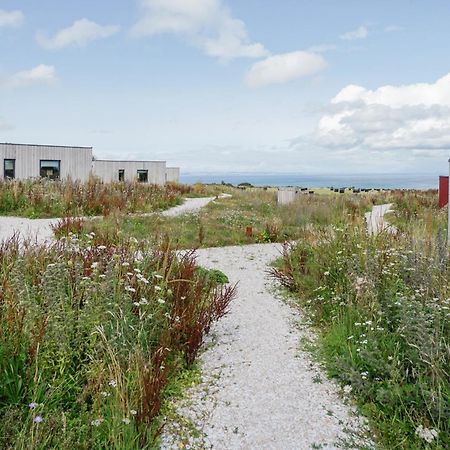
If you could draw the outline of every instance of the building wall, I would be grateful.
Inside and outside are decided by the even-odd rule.
[[[137,170],[148,170],[148,182],[152,184],[164,185],[166,180],[166,161],[124,161],[102,160],[94,160],[92,163],[92,174],[106,182],[119,181],[119,170],[122,169],[124,170],[125,181],[135,181],[137,178]]]
[[[166,182],[177,183],[179,183],[180,177],[180,168],[174,167],[167,167],[166,170]]]
[[[61,179],[70,178],[74,180],[87,181],[90,173],[92,162],[92,147],[76,147],[54,146],[37,145],[0,143],[0,179],[4,179],[4,159],[15,159],[15,178],[19,179],[36,178],[40,177],[40,160],[60,160]]]

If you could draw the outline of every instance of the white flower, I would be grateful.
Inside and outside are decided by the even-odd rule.
[[[157,300],[159,304],[165,304],[165,300],[160,298],[157,299]]]
[[[96,419],[92,421],[91,420],[91,425],[96,426],[96,427],[100,426],[103,421],[103,419],[99,418],[100,419]]]
[[[101,245],[97,247],[99,250],[105,250],[107,247],[103,245]]]
[[[91,268],[94,269],[98,267],[98,262],[94,262],[91,264]]]
[[[352,387],[351,385],[347,385],[343,387],[343,389],[344,393],[349,394],[352,392]]]
[[[137,291],[132,287],[130,286],[126,286],[125,289],[126,291],[134,293],[135,292]]]
[[[133,305],[138,307],[139,305],[140,307],[140,302],[133,302]]]
[[[158,279],[163,279],[163,276],[159,274],[155,274],[154,277]]]
[[[130,419],[128,418],[124,418],[123,417],[122,422],[126,424],[130,424]]]
[[[146,305],[148,304],[148,300],[144,298],[141,298],[140,302],[138,302],[142,305]]]
[[[156,291],[160,291],[163,289],[159,286],[155,286],[154,288]]]
[[[128,262],[124,262],[123,261],[122,266],[125,267],[129,266],[129,263]]]
[[[133,415],[137,415],[137,411],[135,410],[130,410],[130,413]]]
[[[112,387],[114,387],[114,389],[117,385],[117,384],[116,380],[110,380],[108,384]]]
[[[331,274],[329,273],[331,272],[328,271],[324,272],[325,277],[326,276],[329,276]]]
[[[102,390],[101,395],[106,398],[107,396],[108,398],[111,394],[108,392],[103,391]]]
[[[438,436],[438,434],[437,430],[433,429],[424,428],[421,424],[416,429],[415,433],[420,437],[430,443]]]

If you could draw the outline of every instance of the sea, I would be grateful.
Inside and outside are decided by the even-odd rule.
[[[314,188],[325,187],[336,187],[334,188],[346,187],[384,189],[438,189],[439,177],[437,174],[366,174],[313,175],[284,173],[271,174],[265,173],[186,173],[182,173],[180,181],[186,184],[193,184],[198,182],[207,183],[229,183],[237,185],[241,183],[249,183],[255,186],[274,186],[272,187],[289,186]]]

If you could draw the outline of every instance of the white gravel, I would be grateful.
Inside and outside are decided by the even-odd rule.
[[[20,240],[31,239],[41,244],[50,242],[54,239],[53,232],[51,228],[52,225],[57,223],[59,219],[30,219],[18,217],[0,216],[0,242],[12,237],[16,233]]]
[[[199,211],[208,204],[217,198],[215,197],[207,197],[205,198],[186,198],[183,204],[177,206],[161,212],[161,215],[165,217],[172,217],[179,216],[185,214],[190,214],[195,213]],[[222,194],[217,197],[218,198],[228,198],[232,196],[228,194]]]
[[[368,233],[371,235],[378,234],[384,231],[395,234],[397,231],[397,229],[387,221],[384,216],[388,213],[393,211],[391,208],[393,204],[384,204],[382,205],[377,205],[373,207],[372,211],[365,214],[366,221]]]
[[[354,416],[354,411],[345,405],[336,385],[328,380],[306,352],[300,350],[301,341],[312,337],[306,326],[299,327],[300,314],[275,295],[273,283],[267,277],[268,264],[280,255],[280,246],[275,244],[262,244],[237,247],[213,248],[198,251],[200,265],[220,269],[228,275],[232,283],[239,282],[238,296],[232,305],[230,313],[215,325],[212,331],[213,341],[201,356],[202,382],[191,389],[186,397],[174,406],[178,418],[168,424],[162,438],[162,448],[169,449],[187,448],[196,449],[305,449],[318,448],[327,449],[338,448],[338,441],[350,437],[343,429],[359,430],[360,422]],[[188,427],[193,427],[201,433],[196,437]]]

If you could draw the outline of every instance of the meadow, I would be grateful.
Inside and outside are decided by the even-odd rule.
[[[448,249],[445,237],[447,211],[437,209],[437,196],[435,192],[390,193],[387,200],[393,202],[395,211],[389,218],[400,229],[398,234],[383,232],[376,236],[368,236],[362,219],[348,216],[339,222],[312,228],[294,245],[286,245],[283,257],[272,270],[272,276],[293,295],[295,300],[306,314],[312,327],[317,331],[318,339],[308,345],[328,372],[355,401],[362,413],[368,417],[380,448],[437,449],[450,449],[450,270]]]
[[[193,192],[191,187],[175,184],[169,184],[165,186],[150,185],[136,182],[130,183],[104,183],[95,178],[91,178],[88,182],[58,181],[45,179],[18,181],[0,181],[0,214],[22,216],[30,218],[39,218],[75,216],[106,216],[115,211],[119,210],[123,213],[146,213],[170,207],[181,203],[182,196]]]
[[[326,190],[314,195],[304,195],[292,204],[277,207],[275,190],[216,186],[171,187],[107,186],[92,181],[95,192],[104,192],[102,204],[93,208],[83,195],[85,187],[79,187],[77,202],[63,200],[74,185],[51,184],[48,192],[59,191],[53,210],[48,199],[26,210],[17,203],[7,211],[39,216],[58,212],[72,216],[101,212],[102,218],[87,219],[67,217],[53,228],[59,241],[52,246],[20,245],[14,238],[0,246],[0,320],[4,325],[0,330],[0,448],[131,448],[155,448],[163,425],[160,413],[173,395],[195,376],[195,358],[212,323],[225,315],[236,289],[227,285],[226,274],[197,267],[193,251],[179,253],[179,249],[272,242],[286,242],[282,256],[270,271],[292,303],[299,307],[318,338],[306,345],[368,419],[379,448],[450,449],[450,269],[446,235],[446,210],[438,210],[436,191],[402,191],[340,194]],[[180,217],[142,216],[130,213],[164,208],[186,196],[217,195],[222,192],[232,194],[232,198],[217,198],[200,212]],[[374,204],[392,203],[394,211],[387,217],[399,230],[398,234],[384,233],[368,236],[363,216]],[[1,195],[11,195],[15,188],[30,198],[25,183],[0,186]]]
[[[113,246],[90,235],[81,238],[64,239],[50,247],[31,245],[20,246],[14,237],[0,246],[0,432],[0,449],[90,449],[95,448],[132,449],[155,448],[161,427],[160,411],[167,397],[177,390],[177,380],[190,375],[182,375],[192,368],[204,337],[213,322],[221,318],[226,312],[235,292],[235,287],[223,285],[227,280],[225,275],[198,267],[193,252],[177,255],[165,244],[150,247],[145,243],[129,240]]]

